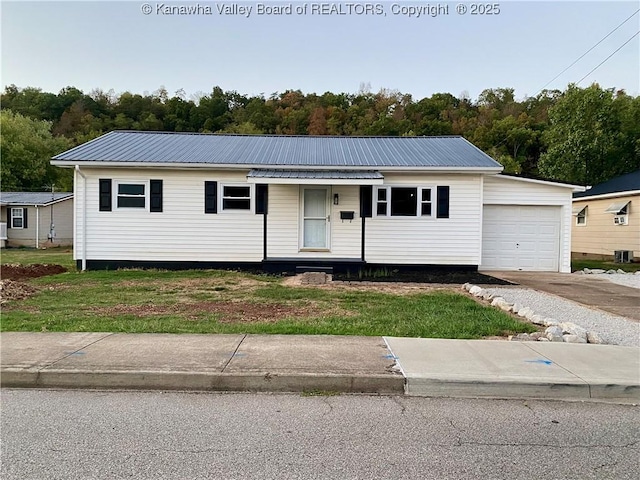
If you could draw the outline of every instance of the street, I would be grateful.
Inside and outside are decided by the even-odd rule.
[[[547,478],[580,479],[597,478],[636,479],[640,468],[640,412],[637,406],[592,403],[510,400],[438,399],[392,396],[304,396],[293,394],[247,394],[34,390],[2,389],[1,476],[5,479],[101,479],[124,478],[147,479],[401,479],[431,478],[436,479],[532,479]]]

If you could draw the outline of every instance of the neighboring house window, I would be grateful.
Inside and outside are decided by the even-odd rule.
[[[433,214],[433,205],[434,193],[432,187],[378,187],[376,195],[376,216],[416,216],[431,217]]]
[[[223,185],[222,190],[222,210],[250,210],[251,206],[251,186],[245,186]]]
[[[24,220],[24,216],[25,210],[24,208],[11,208],[11,223],[10,228],[21,229],[26,228]]]
[[[587,208],[586,206],[582,208],[578,208],[575,214],[576,218],[576,225],[581,226],[582,226],[586,225],[587,215]]]
[[[616,203],[611,204],[605,211],[605,213],[610,213],[614,214],[614,225],[628,225],[629,201]]]
[[[117,188],[117,208],[146,208],[146,185],[143,183],[118,183]]]

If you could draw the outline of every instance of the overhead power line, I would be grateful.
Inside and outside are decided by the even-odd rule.
[[[583,77],[575,84],[579,84],[586,78],[590,75],[620,50],[627,44],[637,36],[640,34],[640,30],[631,37],[606,58],[599,64]]]
[[[594,45],[562,71],[544,85],[538,92],[539,93],[547,87],[551,83],[559,77],[573,66],[599,45],[623,25],[640,12],[640,9],[638,9],[606,35]]]

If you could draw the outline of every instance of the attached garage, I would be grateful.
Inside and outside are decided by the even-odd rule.
[[[483,192],[482,247],[480,270],[489,270],[570,272],[571,238],[571,205],[572,193],[582,187],[558,183],[498,175],[485,178]]]
[[[482,268],[490,270],[551,271],[559,271],[560,230],[561,222],[561,207],[552,206],[484,205],[483,220]]]

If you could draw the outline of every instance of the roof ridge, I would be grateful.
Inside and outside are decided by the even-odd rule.
[[[182,135],[205,136],[238,137],[247,137],[286,138],[324,138],[339,139],[362,138],[370,139],[374,138],[391,139],[413,139],[436,138],[465,138],[461,135],[431,135],[411,136],[389,135],[311,135],[297,134],[293,135],[283,134],[252,134],[230,133],[206,132],[187,132],[165,131],[151,131],[147,130],[143,131],[125,129],[127,130],[111,130],[104,135],[123,133],[130,133],[150,135]]]

